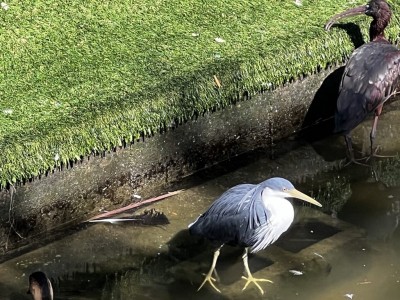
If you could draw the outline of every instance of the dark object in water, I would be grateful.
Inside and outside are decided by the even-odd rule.
[[[46,274],[40,271],[38,271],[31,274],[30,273],[29,280],[29,288],[27,292],[27,294],[31,294],[32,295],[32,299],[37,300],[53,300],[53,292],[52,285],[50,281],[47,277]]]
[[[127,222],[130,224],[139,225],[156,226],[161,225],[165,225],[169,224],[169,220],[163,212],[159,212],[154,209],[146,210],[141,214],[139,215],[134,215],[129,217],[101,219],[91,220],[88,222],[97,223],[103,223],[122,224],[122,223],[126,224]]]

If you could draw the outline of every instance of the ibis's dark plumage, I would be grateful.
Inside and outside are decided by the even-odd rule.
[[[245,247],[245,252],[243,256],[243,260],[247,277],[242,277],[247,280],[245,287],[252,281],[263,294],[263,291],[256,281],[270,281],[265,279],[255,279],[250,272],[247,260],[248,248],[252,252],[256,252],[265,248],[278,239],[281,234],[287,230],[293,221],[294,211],[292,204],[287,198],[296,198],[321,206],[317,201],[298,191],[294,187],[288,180],[281,178],[271,178],[257,185],[251,184],[243,184],[233,187],[221,195],[210,207],[206,212],[199,217],[196,221],[189,225],[190,234],[202,236],[218,244],[219,248],[216,250],[211,268],[199,289],[203,286],[205,282],[209,282],[213,288],[219,291],[213,283],[212,273],[215,272],[215,265],[221,248],[224,244]]]
[[[385,28],[389,24],[391,16],[391,11],[389,6],[385,0],[372,0],[366,5],[354,8],[334,16],[324,27],[328,30],[338,20],[342,18],[358,14],[365,14],[373,18],[370,27],[370,42],[363,45],[353,52],[345,68],[341,83],[337,105],[337,109],[335,117],[335,131],[345,136],[349,154],[351,160],[354,161],[354,155],[351,141],[350,132],[364,120],[368,114],[375,112],[375,117],[370,136],[371,148],[371,156],[373,153],[373,144],[376,132],[378,118],[381,113],[383,104],[393,95],[396,93],[396,89],[399,82],[400,68],[400,51],[386,40],[384,33]]]

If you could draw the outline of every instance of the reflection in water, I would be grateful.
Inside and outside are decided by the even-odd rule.
[[[395,231],[398,227],[400,219],[400,200],[396,200],[394,201],[393,201],[391,206],[391,210],[387,211],[387,215],[391,222],[392,227],[391,225],[392,230],[391,231],[386,238],[390,240],[392,237]]]
[[[316,199],[323,203],[323,207],[324,211],[331,213],[332,217],[336,218],[338,212],[342,210],[343,207],[351,196],[352,192],[350,183],[348,177],[338,175],[334,174],[331,180],[326,181],[319,186],[315,196]]]
[[[219,294],[209,288],[195,292],[202,279],[201,272],[209,268],[212,246],[205,241],[189,236],[186,226],[200,215],[222,192],[239,183],[256,183],[273,176],[281,176],[290,179],[299,189],[311,195],[323,204],[324,214],[308,207],[296,206],[298,210],[296,223],[276,245],[249,257],[250,268],[258,275],[273,279],[274,284],[267,285],[263,299],[299,300],[320,299],[346,299],[345,294],[353,294],[353,299],[398,299],[400,287],[400,231],[398,227],[400,219],[400,157],[372,161],[373,168],[350,166],[340,170],[335,169],[337,162],[328,163],[309,146],[302,146],[272,160],[262,157],[254,163],[244,164],[240,168],[218,176],[188,178],[187,189],[179,195],[155,204],[150,207],[163,212],[171,223],[164,226],[142,226],[103,224],[86,225],[78,232],[66,236],[40,248],[0,264],[0,299],[29,299],[26,290],[27,275],[36,270],[44,271],[54,282],[55,299],[261,299],[257,289],[242,290],[241,276],[243,269],[240,257],[241,249],[227,247],[221,254],[218,267],[222,280],[219,285],[225,294]],[[379,129],[385,133],[380,136],[379,144],[394,153],[400,148],[391,137],[396,134],[397,126],[389,127],[396,119],[398,112],[390,112],[383,116]],[[359,131],[354,133],[354,141],[368,140],[361,125]],[[319,147],[326,153],[332,148],[331,140],[327,139],[325,147]]]
[[[154,299],[154,295],[157,295],[159,299],[164,299],[161,294],[168,295],[167,291],[165,288],[167,285],[172,283],[171,278],[167,272],[164,272],[171,266],[172,262],[166,257],[157,256],[152,258],[144,258],[139,268],[130,270],[127,271],[109,278],[106,283],[102,291],[101,299],[107,300],[110,299]]]
[[[381,160],[373,165],[373,168],[376,174],[377,179],[385,185],[385,186],[390,187],[400,187],[400,156],[398,155],[397,155],[392,158],[384,159],[386,160]]]

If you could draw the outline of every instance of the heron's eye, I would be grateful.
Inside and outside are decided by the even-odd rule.
[[[287,191],[287,188],[285,187],[284,186],[282,190],[285,192]]]

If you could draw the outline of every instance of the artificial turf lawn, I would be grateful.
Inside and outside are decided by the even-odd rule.
[[[331,16],[364,1],[331,0],[303,0],[300,7],[293,0],[219,1],[212,0],[70,1],[36,1],[6,1],[8,9],[0,8],[0,152],[0,182],[2,186],[35,176],[73,160],[120,145],[123,141],[130,143],[143,134],[148,134],[172,123],[183,121],[209,110],[221,108],[238,99],[246,90],[251,94],[274,87],[305,74],[315,73],[318,68],[325,68],[327,64],[342,62],[350,54],[354,47],[346,31],[337,27],[326,33],[322,27]],[[395,41],[400,28],[400,22],[394,17],[386,35]],[[370,18],[356,17],[350,21],[359,23],[366,40]],[[391,1],[393,9],[400,7],[400,0]],[[213,75],[223,84],[218,88]]]

